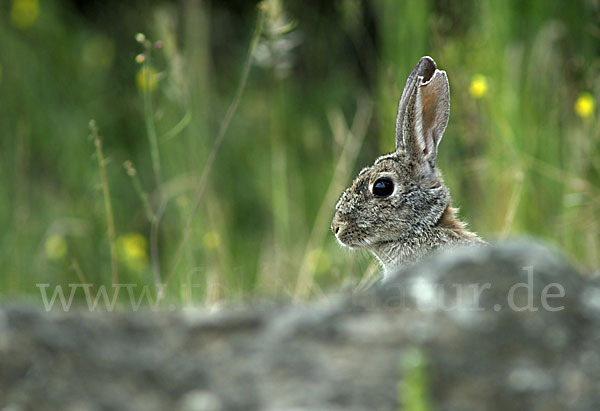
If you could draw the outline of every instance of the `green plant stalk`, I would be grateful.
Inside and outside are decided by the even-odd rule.
[[[104,202],[106,213],[111,259],[112,279],[112,283],[115,284],[118,282],[118,267],[116,245],[116,235],[113,211],[111,203],[110,193],[104,158],[102,150],[102,143],[98,135],[98,130],[95,121],[91,120],[89,124],[96,150],[96,155],[100,171],[102,184]]]
[[[356,160],[359,150],[366,135],[373,108],[371,102],[363,98],[359,102],[351,130],[346,130],[346,137],[344,141],[343,149],[338,159],[328,188],[320,207],[308,240],[297,279],[293,298],[299,299],[307,297],[314,285],[314,267],[310,262],[309,256],[312,250],[318,247],[321,248],[329,226],[328,221],[331,216],[331,206],[343,188],[352,165]],[[334,119],[331,119],[332,129],[336,130]],[[340,113],[337,118],[343,121]]]
[[[144,62],[145,86],[142,91],[144,102],[144,121],[145,121],[151,154],[151,160],[157,186],[160,190],[161,184],[161,177],[160,156],[158,146],[157,135],[153,117],[153,110],[150,86],[150,70],[151,54],[150,50],[147,50],[146,59]]]
[[[406,349],[401,358],[400,365],[402,378],[398,383],[398,400],[399,410],[404,411],[427,411],[432,410],[429,387],[429,381],[427,369],[428,364],[426,355],[418,347]]]
[[[89,282],[84,275],[82,270],[77,260],[78,259],[73,259],[71,263],[71,267],[75,272],[81,284],[90,284]],[[95,303],[95,298],[93,294],[94,293],[90,293],[91,301],[94,305]]]
[[[281,118],[271,118],[270,134],[271,150],[271,201],[273,224],[273,236],[275,243],[280,245],[273,250],[273,269],[276,273],[290,271],[281,263],[285,260],[283,250],[288,249],[290,245],[290,228],[289,199],[287,169],[288,169],[285,146],[281,136]],[[281,87],[277,87],[278,91],[279,105],[283,106],[284,102],[281,98]]]
[[[170,130],[161,137],[161,140],[170,140],[174,138],[178,135],[190,124],[192,117],[191,111],[188,110],[184,115],[180,121]]]
[[[158,251],[158,228],[166,207],[166,201],[163,200],[161,195],[161,202],[156,214],[153,210],[148,200],[148,194],[143,190],[135,169],[133,165],[129,160],[124,163],[124,168],[131,179],[134,187],[143,204],[147,219],[151,224],[150,241],[151,253],[151,264],[156,287],[159,289],[161,281],[159,256]]]
[[[140,199],[143,205],[146,216],[150,223],[154,218],[154,213],[148,199],[148,195],[143,189],[136,170],[134,166],[130,161],[126,161],[123,165],[127,173],[130,177],[134,188]]]
[[[161,282],[160,263],[158,249],[158,240],[159,226],[166,207],[166,201],[163,197],[160,161],[160,155],[158,146],[157,135],[153,115],[153,110],[150,86],[151,49],[152,45],[146,46],[146,60],[144,61],[145,75],[145,86],[142,91],[144,100],[144,119],[146,126],[150,149],[152,166],[156,181],[159,205],[157,211],[152,214],[150,236],[150,246],[151,264],[156,287],[159,291]]]
[[[162,194],[159,190],[160,203],[158,208],[151,221],[150,242],[150,252],[153,275],[157,292],[159,294],[162,287],[162,281],[160,265],[158,246],[159,225],[166,209],[167,201],[162,196]]]
[[[177,247],[171,268],[166,278],[162,291],[157,298],[163,298],[168,285],[174,274],[183,254],[183,250],[190,236],[193,220],[199,209],[202,199],[208,175],[211,169],[217,153],[223,141],[232,119],[238,107],[245,89],[252,64],[252,57],[257,46],[262,32],[265,18],[265,9],[259,6],[259,12],[255,30],[251,39],[248,55],[243,68],[239,83],[232,101],[221,123],[218,134],[214,142],[200,177],[195,194],[195,199],[191,213],[186,222],[179,245]]]
[[[515,173],[514,181],[515,180],[514,188],[509,201],[504,223],[501,234],[501,238],[506,238],[509,234],[515,218],[516,213],[522,194],[523,185],[524,177],[524,173],[520,170]]]

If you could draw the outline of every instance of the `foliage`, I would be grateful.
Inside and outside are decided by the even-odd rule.
[[[248,2],[86,2],[15,0],[0,4],[0,170],[1,220],[0,295],[39,295],[36,283],[66,284],[82,280],[102,286],[117,281],[152,285],[167,282],[165,298],[181,303],[208,303],[254,295],[306,297],[327,288],[367,283],[377,270],[371,258],[362,253],[351,253],[339,247],[328,229],[337,196],[360,168],[385,151],[393,150],[395,109],[406,75],[421,55],[431,55],[449,75],[452,100],[450,123],[440,149],[439,163],[458,207],[472,229],[489,239],[520,235],[536,236],[565,248],[582,265],[599,268],[600,163],[598,119],[595,102],[600,92],[597,1],[569,2],[539,0],[462,2],[460,6],[444,1],[343,0],[334,2],[266,1],[258,5]],[[98,158],[96,144],[88,139],[90,119],[95,119],[104,158]],[[112,207],[115,236],[108,235],[106,211]]]

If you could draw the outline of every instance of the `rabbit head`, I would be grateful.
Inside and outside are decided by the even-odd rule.
[[[394,153],[379,157],[371,167],[363,169],[337,202],[335,215],[332,222],[332,230],[340,244],[353,248],[367,247],[383,260],[376,250],[386,249],[385,244],[417,244],[440,220],[449,207],[450,195],[436,166],[437,149],[448,121],[450,107],[448,79],[445,72],[437,69],[434,61],[429,57],[423,57],[409,75],[399,103],[396,125],[396,149]]]

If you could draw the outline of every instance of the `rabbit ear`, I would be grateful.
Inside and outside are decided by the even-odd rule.
[[[449,86],[446,73],[436,69],[435,62],[429,57],[423,57],[409,76],[399,104],[399,108],[396,126],[396,150],[403,150],[408,152],[421,162],[427,162],[434,168],[437,155],[437,148],[448,122],[450,105]]]
[[[435,62],[430,57],[426,56],[421,58],[408,77],[399,102],[396,123],[396,150],[399,151],[404,149],[403,131],[403,126],[406,110],[410,100],[413,94],[420,77],[430,79],[435,71],[436,67]]]

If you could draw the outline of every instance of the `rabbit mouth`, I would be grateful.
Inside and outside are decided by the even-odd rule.
[[[338,229],[338,230],[334,232],[335,237],[338,243],[342,246],[350,248],[354,248],[355,247],[350,239],[348,238],[344,229]]]
[[[366,247],[365,246],[365,245],[361,243],[357,243],[355,242],[351,243],[345,242],[338,238],[336,238],[338,243],[342,246],[353,250]]]
[[[371,243],[368,238],[364,238],[364,231],[359,228],[353,220],[344,217],[336,214],[333,219],[331,225],[331,229],[337,240],[340,245],[353,249],[368,247]]]
[[[347,247],[352,249],[354,248],[358,248],[359,246],[351,237],[348,232],[347,227],[342,226],[340,227],[334,227],[333,231],[337,241],[341,246]]]
[[[371,242],[365,238],[358,238],[350,231],[352,230],[343,229],[337,232],[335,236],[338,243],[342,246],[352,249],[366,248],[370,246]]]

